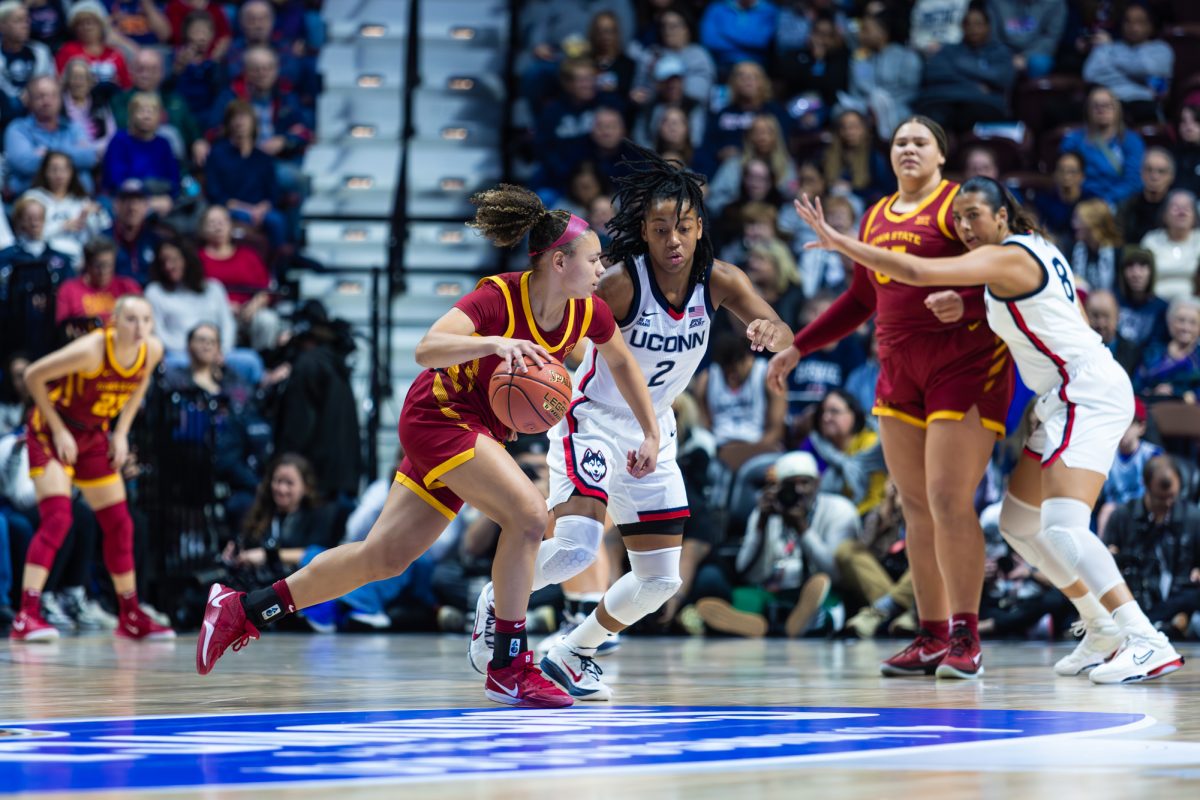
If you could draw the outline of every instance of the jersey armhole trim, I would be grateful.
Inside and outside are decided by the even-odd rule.
[[[955,241],[961,241],[955,232],[950,229],[949,222],[947,218],[947,212],[950,208],[953,201],[960,189],[960,185],[956,184],[948,193],[942,204],[939,208],[936,219],[938,227],[947,239]]]
[[[1030,247],[1021,242],[1015,241],[1006,242],[1001,246],[1015,246],[1024,249],[1040,267],[1042,274],[1041,283],[1033,290],[1013,297],[1001,296],[993,293],[990,288],[986,289],[987,293],[998,302],[1011,303],[1029,299],[1042,292],[1048,284],[1049,274],[1046,264],[1042,260]]]
[[[711,281],[715,266],[715,260],[709,265],[705,271],[704,278],[702,282],[702,291],[704,303],[709,317],[713,317],[716,311],[711,294]]]
[[[628,311],[625,316],[615,321],[618,328],[623,329],[633,324],[640,310],[642,291],[640,274],[633,257],[622,262],[622,267],[629,276],[633,286],[633,294]]]
[[[502,294],[505,301],[508,318],[507,326],[502,336],[504,338],[510,338],[515,330],[515,311],[510,291],[506,283],[495,276],[488,276],[480,281],[480,286],[485,282],[492,282],[498,287]]]

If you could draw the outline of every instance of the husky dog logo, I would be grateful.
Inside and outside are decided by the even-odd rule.
[[[607,463],[602,453],[590,449],[586,449],[580,461],[580,468],[591,478],[593,482],[598,482],[604,478],[607,472]]]

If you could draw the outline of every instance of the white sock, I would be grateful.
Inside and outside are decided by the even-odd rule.
[[[1123,631],[1144,634],[1154,634],[1156,630],[1135,600],[1130,600],[1113,611],[1113,618]]]
[[[569,647],[581,655],[594,656],[597,648],[615,634],[599,624],[596,613],[593,612],[565,638]]]
[[[1069,598],[1079,613],[1084,622],[1090,625],[1097,623],[1101,624],[1112,620],[1112,616],[1103,606],[1093,593],[1089,592],[1080,598]]]

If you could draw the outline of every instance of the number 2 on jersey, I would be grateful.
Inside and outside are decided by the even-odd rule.
[[[666,382],[663,379],[666,374],[672,370],[675,365],[675,361],[671,360],[665,360],[657,363],[655,366],[657,370],[647,383],[647,387],[654,387],[662,385]]]

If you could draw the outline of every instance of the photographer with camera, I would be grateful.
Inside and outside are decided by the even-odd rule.
[[[783,618],[782,631],[790,638],[801,636],[812,627],[838,575],[835,553],[842,542],[858,538],[862,526],[855,505],[845,497],[819,491],[819,471],[812,453],[797,451],[784,454],[775,464],[759,499],[758,507],[751,513],[736,564],[740,583],[759,588],[759,604],[766,613],[740,610],[721,597],[704,597],[696,606],[709,629],[743,636],[763,636]]]

